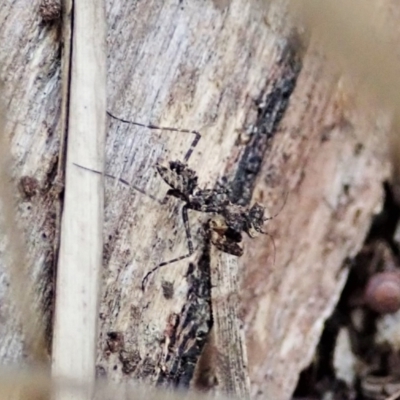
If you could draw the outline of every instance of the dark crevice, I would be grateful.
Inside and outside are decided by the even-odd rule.
[[[179,316],[173,329],[168,338],[170,354],[167,356],[165,365],[169,366],[163,370],[160,375],[157,384],[171,386],[177,388],[189,388],[197,362],[201,354],[212,324],[211,307],[210,255],[209,248],[208,242],[197,265],[190,264],[187,274],[187,277],[190,288],[187,295],[187,302]]]
[[[280,75],[274,78],[274,82],[268,81],[265,90],[256,101],[257,111],[257,118],[249,141],[243,154],[238,162],[235,174],[231,184],[231,201],[236,204],[244,205],[245,206],[249,204],[255,183],[267,151],[288,106],[290,97],[294,90],[302,65],[298,52],[298,48],[289,43],[284,50],[279,64],[281,71]]]

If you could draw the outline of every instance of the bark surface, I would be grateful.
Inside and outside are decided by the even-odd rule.
[[[356,254],[368,231],[373,216],[381,207],[384,181],[390,173],[386,157],[387,118],[365,105],[355,103],[345,80],[333,72],[312,42],[303,45],[288,18],[284,1],[217,0],[200,2],[119,0],[107,3],[108,43],[108,110],[118,117],[146,124],[198,130],[202,136],[187,164],[199,175],[199,186],[213,188],[220,177],[229,178],[235,203],[246,205],[262,202],[270,216],[282,211],[266,225],[269,235],[245,240],[245,255],[238,259],[242,283],[239,295],[246,342],[252,398],[289,399],[300,372],[310,361],[325,321],[334,307],[347,276],[346,261]],[[160,269],[150,276],[144,293],[141,288],[143,276],[157,264],[187,253],[186,235],[180,212],[183,203],[174,197],[161,204],[169,188],[156,172],[156,162],[166,165],[169,160],[182,160],[193,138],[190,133],[164,132],[133,126],[108,117],[105,173],[121,178],[143,191],[131,188],[116,179],[106,177],[103,276],[98,345],[98,373],[117,382],[138,378],[174,386],[189,386],[195,366],[211,324],[210,307],[211,298],[207,257],[204,253],[204,214],[190,212],[190,225],[196,251],[192,257]],[[4,132],[12,138],[13,171],[16,184],[26,175],[37,181],[38,189],[33,197],[22,191],[19,201],[20,222],[26,233],[27,254],[37,293],[35,301],[44,311],[45,324],[51,328],[53,248],[56,222],[54,209],[60,200],[52,186],[58,158],[60,103],[60,23],[43,21],[38,1],[21,0],[18,4],[10,3],[0,10],[0,66],[4,89],[2,94],[7,110]],[[19,360],[24,357],[23,338],[15,328],[20,323],[8,303],[7,271],[2,253],[0,299],[3,322],[0,329],[0,360]],[[83,167],[96,169],[88,158]]]

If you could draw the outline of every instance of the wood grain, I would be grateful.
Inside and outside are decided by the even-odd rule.
[[[229,395],[243,399],[248,399],[250,395],[250,381],[248,373],[248,364],[246,344],[243,328],[243,324],[239,317],[240,307],[239,298],[240,288],[240,271],[237,257],[222,252],[211,246],[210,266],[211,268],[211,283],[212,285],[211,294],[213,318],[213,329],[212,334],[214,335],[213,344],[215,356],[216,391],[222,394]]]
[[[223,1],[181,2],[177,0],[137,2],[119,0],[107,3],[108,41],[108,60],[107,107],[114,115],[144,123],[199,130],[203,136],[188,164],[199,173],[200,186],[213,187],[218,177],[227,176],[232,182],[237,202],[261,201],[274,214],[288,191],[288,200],[281,214],[267,225],[276,245],[275,264],[270,240],[267,236],[245,242],[246,253],[239,261],[244,280],[240,295],[242,304],[240,316],[244,322],[248,352],[252,398],[290,398],[300,371],[310,361],[325,319],[334,307],[346,278],[345,261],[356,254],[382,201],[382,182],[390,175],[385,146],[390,125],[387,116],[366,102],[357,103],[351,85],[325,59],[312,40],[303,45],[287,17],[286,3],[241,0]],[[179,200],[169,200],[165,206],[111,178],[106,178],[103,277],[97,368],[99,373],[116,382],[140,378],[154,385],[161,379],[172,386],[174,347],[168,348],[168,338],[177,334],[177,324],[170,325],[184,311],[190,285],[186,272],[199,255],[159,270],[151,279],[144,294],[140,287],[143,276],[158,263],[187,252]],[[1,77],[5,83],[4,97],[8,106],[6,132],[12,139],[15,179],[28,174],[38,179],[40,190],[38,196],[20,201],[21,223],[27,233],[28,257],[38,294],[34,301],[51,314],[50,286],[55,202],[60,201],[50,190],[57,160],[60,105],[60,40],[57,25],[44,25],[40,18],[38,2],[22,1],[17,4],[8,4],[0,10],[0,55]],[[187,135],[157,132],[130,126],[108,119],[107,123],[106,160],[105,172],[123,178],[161,200],[168,189],[155,172],[155,163],[181,159],[191,140]],[[2,360],[22,360],[22,337],[16,331],[13,313],[7,310],[6,278],[0,296],[1,311],[7,324],[1,326],[0,355]],[[201,215],[192,212],[190,226],[201,250]],[[117,347],[110,346],[109,335],[112,331],[121,339]],[[164,298],[164,284],[173,289],[173,298]],[[89,161],[84,167],[96,169]],[[2,277],[6,276],[2,259]]]
[[[69,44],[70,34],[72,30],[71,52],[64,52],[64,57],[70,55],[70,63],[64,59],[64,66],[69,65],[69,74],[64,76],[67,95],[64,105],[69,110],[64,114],[68,121],[64,125],[67,129],[66,172],[59,258],[57,270],[57,279],[53,335],[52,372],[55,377],[74,379],[94,385],[96,374],[95,364],[96,354],[100,277],[102,262],[103,239],[102,235],[104,202],[103,198],[104,188],[103,177],[78,168],[75,164],[93,164],[98,169],[104,169],[104,154],[106,107],[106,53],[105,38],[106,30],[105,11],[102,2],[76,3],[71,7],[73,15],[64,14],[64,22],[68,18],[73,29],[66,28],[65,43]],[[58,392],[56,399],[90,399],[93,388],[84,395],[73,395],[69,392]]]

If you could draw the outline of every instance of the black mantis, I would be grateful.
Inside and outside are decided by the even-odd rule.
[[[157,172],[170,187],[166,195],[177,198],[184,202],[182,209],[182,217],[184,224],[187,241],[188,253],[170,260],[162,262],[149,271],[143,278],[141,287],[143,291],[149,277],[160,268],[187,258],[195,252],[188,217],[188,209],[212,215],[208,221],[207,228],[212,244],[222,251],[240,257],[243,253],[242,239],[245,232],[251,239],[260,233],[271,236],[262,229],[264,222],[276,217],[283,208],[286,202],[287,196],[280,210],[273,217],[264,217],[265,207],[258,203],[254,203],[251,207],[247,207],[232,203],[229,197],[229,187],[224,183],[218,183],[214,189],[203,189],[197,186],[198,178],[196,172],[188,167],[187,163],[201,138],[199,131],[166,127],[159,127],[151,124],[147,125],[117,117],[107,111],[109,116],[121,122],[151,129],[192,134],[194,137],[188,150],[183,158],[184,162],[178,161],[170,161],[168,166],[156,164]],[[108,174],[103,175],[117,179],[123,183],[134,188],[147,195],[143,190],[132,185],[126,181]],[[154,199],[154,196],[149,196]],[[275,246],[273,241],[274,251]]]

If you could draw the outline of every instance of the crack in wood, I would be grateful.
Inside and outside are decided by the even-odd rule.
[[[289,42],[283,51],[279,65],[280,69],[278,75],[267,82],[266,87],[259,97],[256,102],[257,108],[257,118],[252,131],[250,139],[238,163],[231,187],[231,201],[236,204],[245,205],[249,205],[256,180],[262,164],[278,126],[282,119],[288,106],[290,97],[294,90],[302,67],[302,63],[299,56],[297,48]]]
[[[189,288],[187,296],[187,301],[176,320],[176,324],[168,336],[168,353],[162,368],[162,372],[159,377],[157,384],[168,385],[179,388],[188,388],[193,376],[197,361],[203,349],[212,325],[211,306],[210,256],[209,251],[209,243],[208,241],[196,265],[190,262],[187,274],[187,280],[189,284]]]

